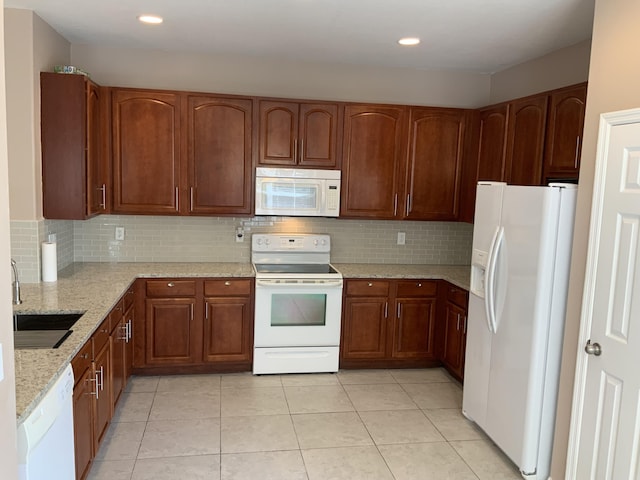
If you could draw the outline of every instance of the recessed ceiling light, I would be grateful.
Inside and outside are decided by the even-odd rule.
[[[400,45],[407,46],[412,46],[417,45],[420,43],[420,39],[415,37],[407,37],[399,39],[398,42]]]
[[[163,22],[163,18],[158,16],[152,15],[140,15],[139,17],[138,15],[138,20],[143,23],[150,24],[160,24]]]

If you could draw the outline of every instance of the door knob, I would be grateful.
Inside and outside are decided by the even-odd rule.
[[[593,345],[589,339],[585,347],[585,352],[590,355],[600,356],[602,352],[601,347],[598,343],[593,343]]]

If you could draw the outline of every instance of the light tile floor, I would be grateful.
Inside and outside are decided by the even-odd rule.
[[[462,389],[443,369],[419,369],[415,370],[360,370],[326,374],[253,376],[245,374],[145,377],[131,377],[89,476],[89,480],[360,480],[468,480],[521,479],[515,467],[461,412]]]

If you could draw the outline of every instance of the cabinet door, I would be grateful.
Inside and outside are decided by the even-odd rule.
[[[545,179],[552,177],[566,177],[577,178],[579,170],[581,143],[584,121],[587,85],[581,85],[574,88],[556,91],[551,94],[546,138],[544,172]]]
[[[445,323],[443,349],[443,362],[450,372],[459,377],[462,377],[463,338],[466,324],[466,311],[447,301],[445,313]]]
[[[101,351],[95,357],[92,365],[94,378],[97,385],[96,391],[97,393],[94,406],[94,443],[96,452],[97,452],[109,425],[112,415],[113,410],[111,380],[112,371],[110,342],[107,341]]]
[[[121,311],[118,310],[113,313],[112,325],[115,325],[111,333],[112,365],[112,394],[114,408],[117,403],[124,388],[126,379],[125,366],[125,347],[126,335],[124,321]]]
[[[87,188],[87,215],[91,216],[107,212],[107,187],[103,146],[103,139],[105,132],[102,126],[102,116],[106,107],[103,98],[103,93],[100,87],[88,80],[87,87],[86,142]]]
[[[298,126],[298,103],[261,101],[259,106],[260,128],[260,143],[258,164],[262,165],[289,166],[296,165],[298,156],[297,130]]]
[[[197,347],[201,337],[198,332],[195,320],[195,298],[155,298],[146,300],[146,365],[169,365],[192,364],[199,358]]]
[[[179,210],[179,197],[180,174],[179,170],[180,130],[180,117],[179,98],[178,94],[139,91],[115,90],[112,97],[113,175],[113,213],[148,214],[177,214]]]
[[[298,147],[298,163],[302,166],[333,169],[338,167],[337,148],[338,105],[334,104],[301,104],[299,110]]]
[[[345,297],[343,328],[341,347],[342,357],[346,359],[384,359],[387,355],[386,351],[387,345],[388,300],[384,297]]]
[[[247,297],[213,297],[205,299],[204,348],[204,361],[209,362],[220,362],[224,361],[235,362],[250,362],[252,358],[252,345],[253,321],[251,303],[251,299]]]
[[[93,444],[94,439],[93,428],[93,414],[95,390],[96,386],[92,374],[92,368],[87,368],[77,381],[73,393],[73,412],[76,477],[77,480],[83,480],[88,474],[91,466],[94,453]]]
[[[392,358],[430,359],[435,358],[434,349],[434,325],[436,298],[397,298],[396,303],[396,313],[393,324],[393,332],[391,340],[391,354]]]
[[[507,140],[507,155],[508,171],[506,179],[509,184],[520,185],[540,185],[542,180],[543,153],[545,136],[548,96],[541,95],[511,102],[510,109]]]
[[[189,182],[189,213],[213,215],[234,214],[249,214],[251,210],[251,189],[252,101],[248,99],[231,99],[219,97],[197,97],[189,96],[188,101],[188,160]]]
[[[399,177],[405,150],[406,138],[406,107],[383,106],[349,105],[345,108],[344,121],[341,216],[371,218],[395,218],[398,213],[398,195]]]
[[[501,104],[480,111],[480,125],[478,155],[477,181],[504,181],[506,173],[506,158],[507,132],[509,109],[509,104]]]
[[[454,220],[457,215],[463,153],[463,144],[465,129],[465,112],[461,110],[444,110],[424,108],[412,108],[410,114],[410,141],[404,202],[403,217],[407,219],[436,220]]]

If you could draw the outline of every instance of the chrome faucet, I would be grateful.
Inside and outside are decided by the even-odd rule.
[[[13,290],[12,289],[13,297],[13,304],[18,305],[22,303],[20,291],[20,285],[18,273],[16,263],[12,258],[11,261],[11,266],[13,270],[14,277]]]

